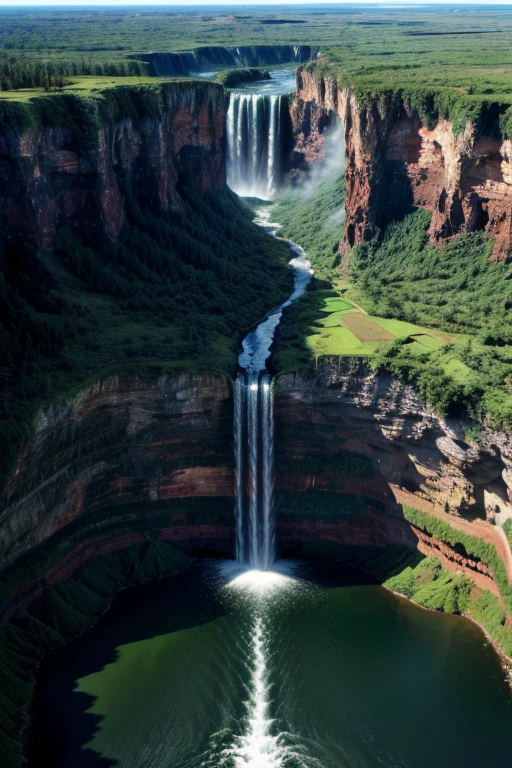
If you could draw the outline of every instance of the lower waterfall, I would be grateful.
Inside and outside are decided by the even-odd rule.
[[[274,446],[273,395],[269,374],[251,374],[238,375],[234,389],[234,438],[237,469],[236,476],[236,526],[237,560],[254,568],[266,570],[270,567],[275,558],[274,515]]]
[[[236,500],[235,505],[236,527],[236,555],[238,563],[259,570],[269,570],[275,558],[274,503],[274,439],[273,386],[267,367],[271,345],[284,308],[288,306],[305,291],[314,273],[302,247],[286,240],[294,255],[289,264],[294,270],[294,290],[288,299],[270,312],[255,329],[251,331],[243,341],[243,350],[239,357],[240,372],[237,377],[234,388],[234,435],[236,478]],[[279,225],[270,223],[270,209],[260,209],[258,223],[274,236]]]

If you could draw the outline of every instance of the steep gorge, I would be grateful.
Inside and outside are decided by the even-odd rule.
[[[126,199],[132,199],[142,206],[158,207],[167,212],[179,210],[182,204],[176,187],[180,183],[202,192],[220,190],[225,186],[225,167],[223,147],[227,102],[223,88],[213,83],[167,83],[153,88],[117,88],[104,92],[99,98],[82,101],[77,97],[64,95],[41,97],[27,115],[21,104],[2,104],[3,125],[0,137],[0,174],[3,182],[0,200],[0,223],[5,241],[12,249],[33,246],[47,251],[55,249],[58,228],[67,225],[92,244],[104,239],[117,240],[126,222]]]
[[[234,543],[234,468],[232,438],[233,389],[228,375],[157,371],[100,378],[66,402],[41,409],[34,431],[4,489],[0,519],[0,537],[3,567],[15,566],[11,595],[3,594],[1,623],[26,621],[26,612],[95,556],[118,552],[134,545],[151,550],[156,539],[172,543],[187,556],[232,556]],[[398,547],[439,557],[448,569],[468,577],[502,601],[507,627],[512,619],[492,566],[423,530],[404,514],[404,505],[435,515],[437,511],[497,548],[507,567],[510,551],[502,533],[481,518],[509,518],[512,469],[510,436],[484,429],[477,443],[466,441],[463,424],[441,420],[411,390],[390,377],[372,373],[363,361],[324,360],[313,380],[289,375],[278,380],[275,409],[278,494],[277,539],[283,554],[302,557],[340,557],[365,565],[379,552]],[[226,95],[219,86],[195,83],[165,86],[163,94],[165,109],[160,116],[144,114],[101,123],[95,141],[78,152],[72,128],[36,127],[4,134],[0,153],[5,184],[0,199],[0,209],[8,250],[36,246],[42,253],[55,250],[59,230],[64,224],[89,241],[118,240],[127,222],[124,201],[133,195],[139,203],[170,212],[181,209],[180,185],[190,186],[200,194],[224,190]],[[299,90],[295,108],[296,152],[310,159],[321,147],[321,131],[334,111],[345,121],[347,142],[347,228],[343,249],[369,238],[389,213],[390,197],[399,205],[422,204],[434,211],[432,238],[438,240],[484,220],[475,210],[490,213],[484,226],[495,236],[500,259],[508,248],[508,181],[493,178],[487,158],[495,151],[468,134],[463,143],[444,122],[429,132],[405,105],[368,109],[364,125],[354,96],[303,70],[298,76]],[[43,546],[63,556],[33,571],[29,558]],[[466,216],[460,222],[451,212],[440,224],[443,195]],[[384,195],[383,185],[391,175],[396,195]],[[461,160],[463,152],[469,152],[478,174]]]

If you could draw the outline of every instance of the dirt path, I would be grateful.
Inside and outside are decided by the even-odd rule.
[[[390,485],[392,491],[398,504],[410,506],[430,514],[454,528],[467,534],[478,537],[486,542],[494,545],[505,566],[509,584],[512,584],[512,553],[507,539],[502,529],[496,527],[485,521],[480,520],[470,521],[448,514],[434,505],[397,486]]]

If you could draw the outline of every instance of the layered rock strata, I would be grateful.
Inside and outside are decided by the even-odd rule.
[[[214,547],[213,540],[223,539],[220,550],[231,552],[231,541],[225,530],[233,527],[233,506],[232,403],[229,380],[220,376],[159,375],[124,379],[113,377],[89,387],[72,400],[40,412],[32,440],[27,446],[1,497],[0,518],[0,541],[3,569],[55,534],[89,536],[125,522],[147,530],[177,527],[181,540],[198,540],[196,549]]]
[[[512,485],[511,481],[512,447],[510,436],[484,428],[476,441],[467,441],[463,422],[442,420],[419,399],[412,388],[387,375],[374,373],[364,361],[345,358],[324,358],[314,379],[304,379],[297,375],[287,375],[279,379],[276,397],[276,430],[277,486],[285,507],[279,522],[283,544],[314,538],[361,546],[398,544],[416,547],[418,538],[401,511],[403,504],[443,517],[449,523],[467,525],[470,533],[483,539],[488,533],[505,560],[511,554],[499,526],[512,514]]]

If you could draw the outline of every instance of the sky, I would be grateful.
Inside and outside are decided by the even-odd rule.
[[[434,5],[495,5],[512,6],[512,0],[492,0],[488,2],[484,0],[445,0],[379,0],[337,0],[266,0],[262,2],[258,0],[208,0],[150,0],[146,2],[142,0],[81,0],[77,2],[70,0],[0,0],[0,7],[7,6],[76,6],[82,7],[90,5],[111,6],[125,6],[129,5],[150,6],[160,5],[165,6],[189,6],[193,5],[208,6],[220,6],[224,5],[235,6],[253,6],[286,5],[290,6],[311,5],[366,5],[383,8],[390,7],[424,7]]]

